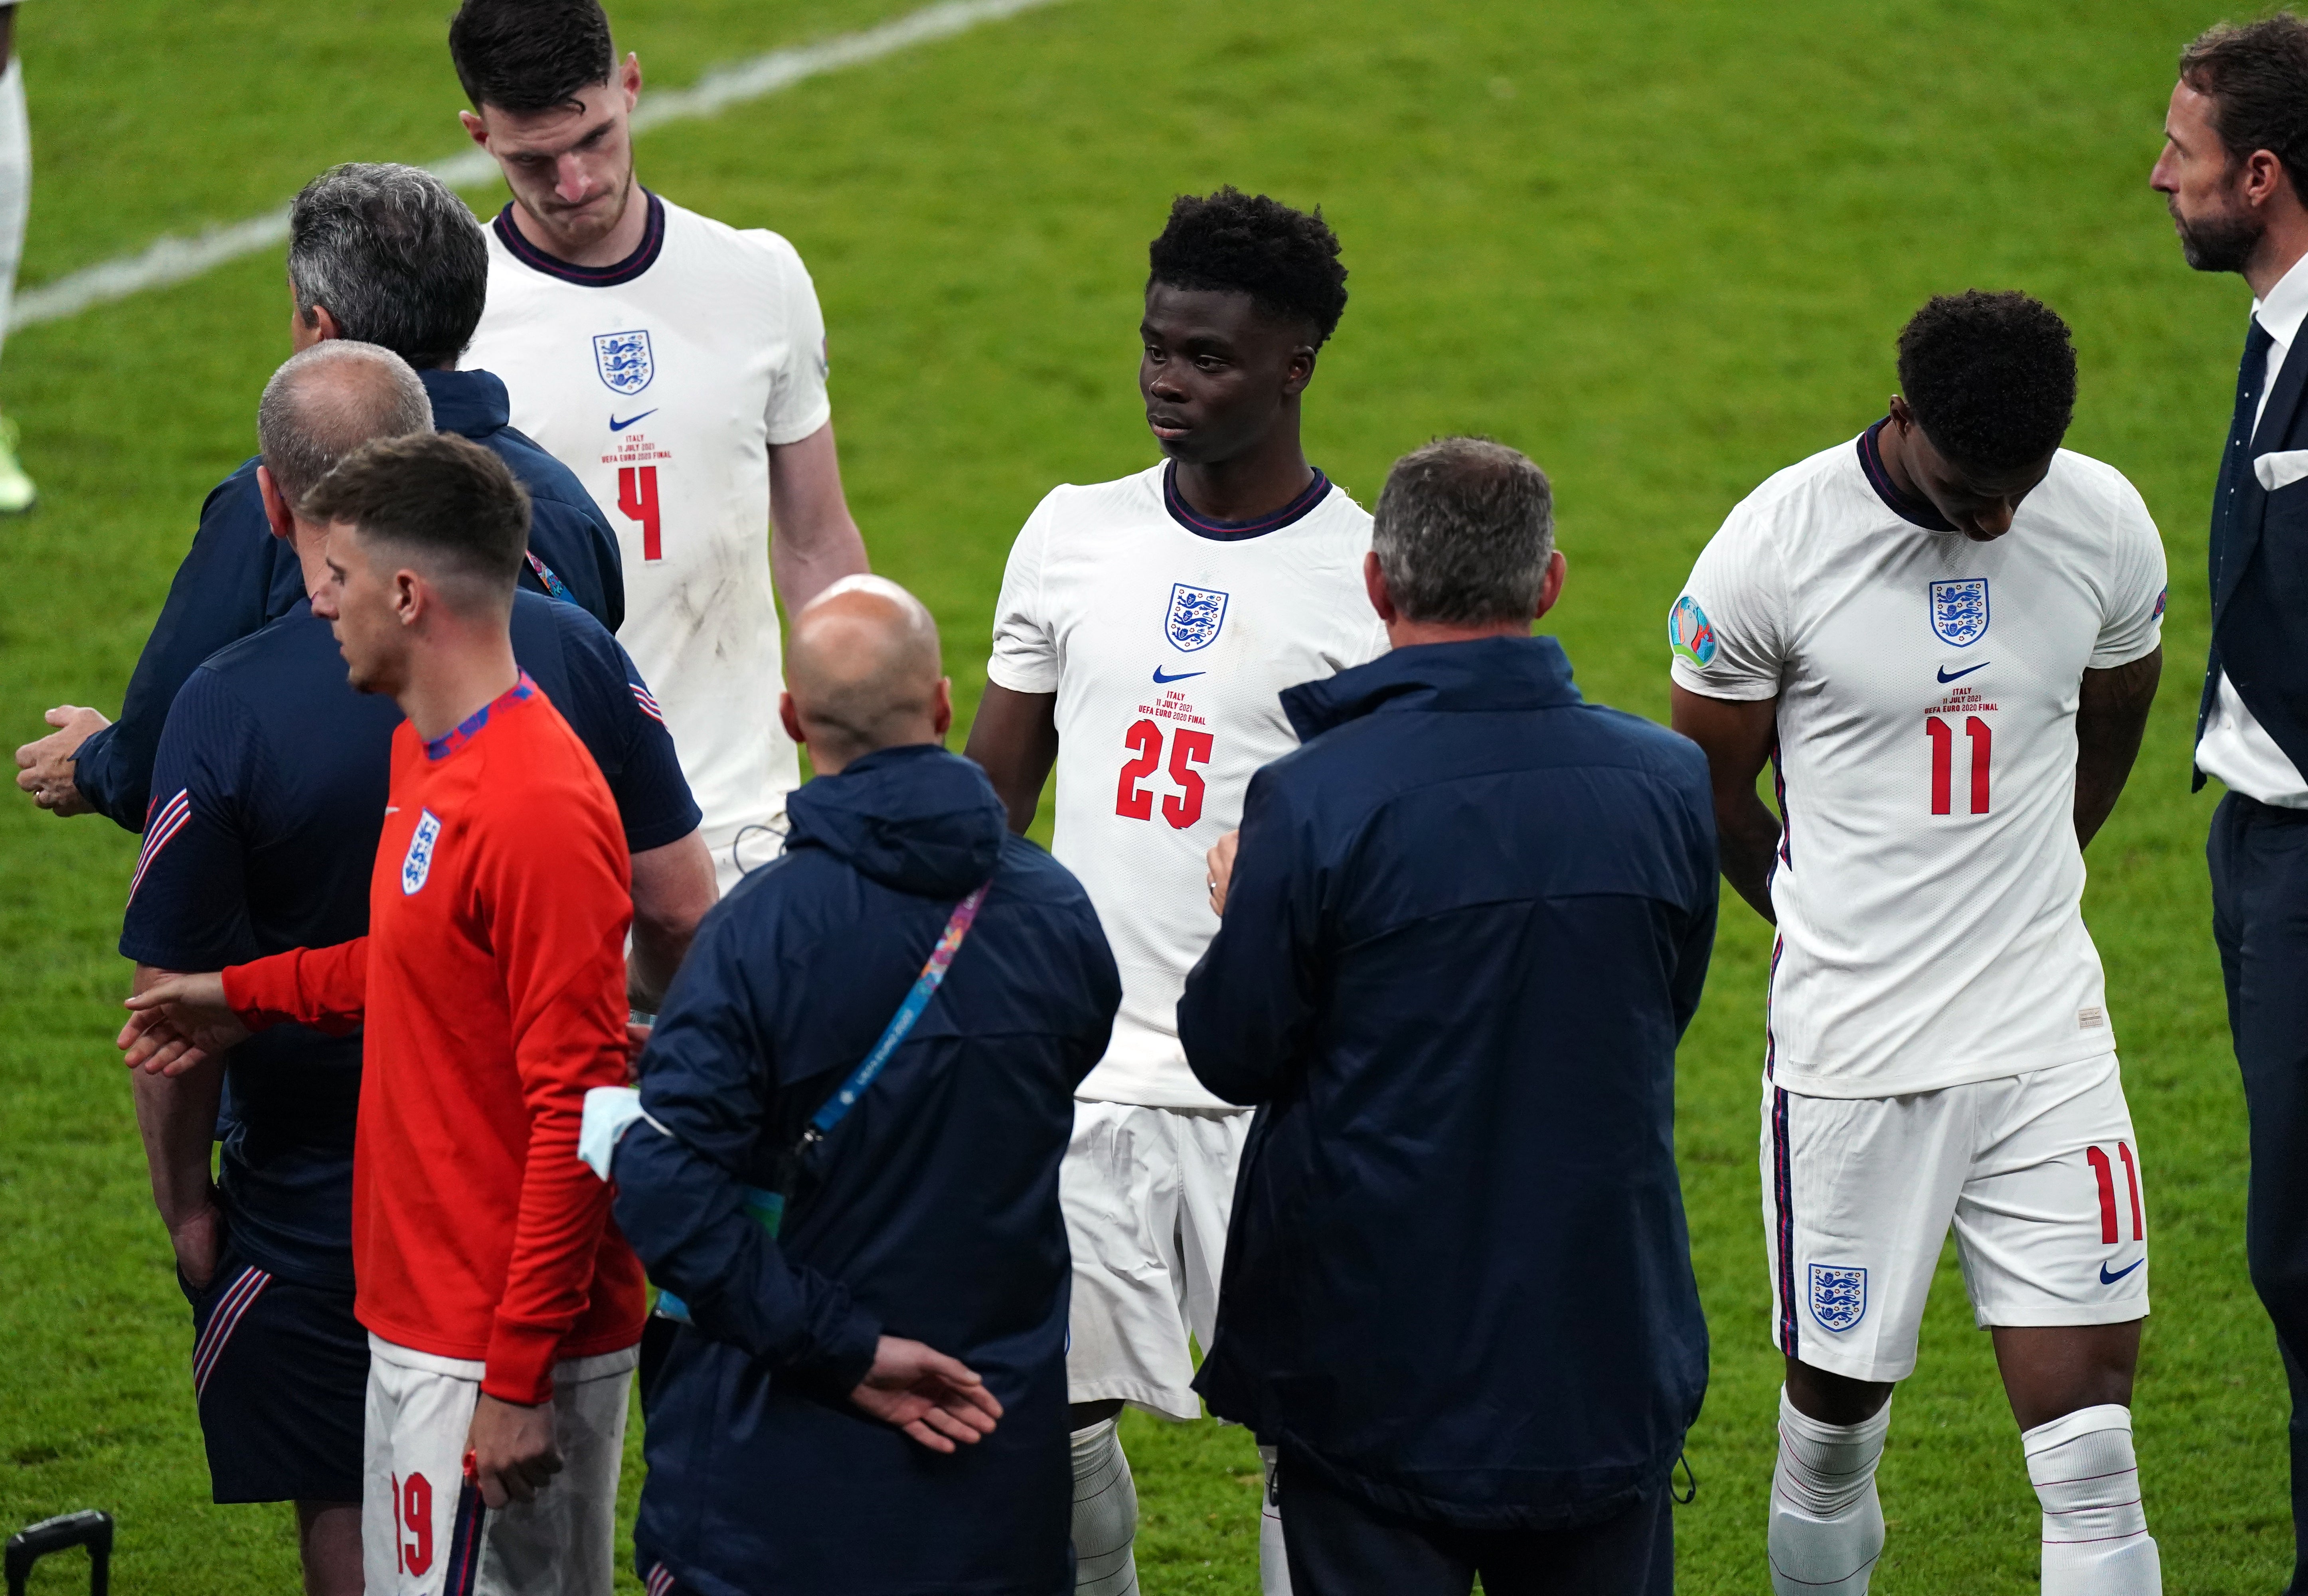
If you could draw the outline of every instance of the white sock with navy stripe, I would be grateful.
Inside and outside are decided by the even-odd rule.
[[[1873,1569],[1884,1547],[1885,1527],[1874,1482],[1888,1429],[1890,1403],[1856,1426],[1833,1426],[1808,1417],[1794,1407],[1783,1386],[1780,1400],[1779,1449],[1773,1479],[1767,1548],[1776,1596],[1864,1596]]]
[[[1134,1483],[1118,1438],[1118,1419],[1109,1419],[1072,1432],[1073,1488],[1072,1533],[1076,1562],[1076,1596],[1138,1596],[1132,1549],[1137,1517]]]
[[[2042,1508],[2042,1590],[2045,1596],[2161,1596],[2160,1566],[2157,1545],[2147,1531],[2128,1408],[2108,1403],[2080,1411],[2022,1433],[2027,1465]]]

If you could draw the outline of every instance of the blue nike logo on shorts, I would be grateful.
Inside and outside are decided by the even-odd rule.
[[[2111,1274],[2105,1262],[2100,1267],[2099,1277],[2102,1285],[2112,1285],[2145,1264],[2145,1256],[2123,1269]]]
[[[621,432],[655,412],[654,409],[621,421],[612,415],[609,419],[609,429],[614,432]]]
[[[1201,671],[1166,675],[1158,666],[1153,669],[1152,679],[1157,685],[1163,685],[1200,676],[1208,672]]]
[[[1990,661],[1984,661],[1980,664],[1951,673],[1943,667],[1939,668],[1937,673],[1937,680],[1943,685],[1986,668]]]

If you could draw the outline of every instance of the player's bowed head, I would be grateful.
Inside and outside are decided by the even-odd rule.
[[[884,747],[943,741],[952,720],[950,679],[943,674],[939,638],[934,618],[920,600],[893,581],[860,574],[838,581],[805,606],[795,621],[788,647],[780,715],[788,734],[808,748],[815,772],[831,776],[865,755]]]

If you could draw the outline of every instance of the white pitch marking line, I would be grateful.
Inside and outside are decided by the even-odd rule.
[[[876,60],[922,44],[958,35],[975,27],[1055,4],[1057,0],[944,0],[874,27],[804,46],[780,49],[710,71],[689,88],[650,93],[631,118],[636,133],[676,121],[710,117],[728,108],[771,95],[813,77]],[[289,209],[285,205],[236,223],[211,228],[194,237],[161,237],[141,251],[86,267],[16,295],[8,320],[11,330],[66,318],[92,306],[194,278],[228,261],[277,246],[288,238]],[[495,162],[476,147],[427,165],[426,169],[458,189],[480,185],[498,176]]]

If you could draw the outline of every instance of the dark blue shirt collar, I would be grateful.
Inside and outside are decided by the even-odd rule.
[[[1927,499],[1912,496],[1901,491],[1894,483],[1881,457],[1877,436],[1890,418],[1886,417],[1867,428],[1857,440],[1858,459],[1869,483],[1883,504],[1904,520],[1926,530],[1947,532],[1957,531]]]
[[[1184,500],[1176,485],[1176,462],[1169,460],[1164,465],[1161,487],[1167,510],[1180,525],[1199,536],[1222,541],[1246,540],[1286,527],[1306,516],[1326,498],[1332,486],[1321,470],[1312,467],[1312,481],[1289,504],[1268,514],[1242,522],[1222,521],[1198,513]]]
[[[505,427],[510,422],[509,396],[503,380],[484,370],[433,370],[418,373],[432,402],[435,429],[478,440]]]
[[[443,737],[426,740],[425,748],[428,761],[440,761],[459,751],[487,726],[493,710],[530,698],[537,693],[536,684],[523,669],[515,685],[479,709]]]
[[[1564,707],[1582,703],[1565,652],[1554,636],[1502,637],[1399,647],[1368,663],[1288,689],[1280,695],[1283,708],[1303,743],[1350,720],[1391,708],[1458,712]]]
[[[497,237],[514,259],[544,274],[582,286],[603,287],[616,286],[633,280],[650,270],[662,251],[666,228],[664,206],[659,197],[643,189],[648,211],[644,237],[633,254],[613,264],[599,267],[576,266],[538,249],[522,236],[512,216],[512,203],[509,202],[491,223]]]

